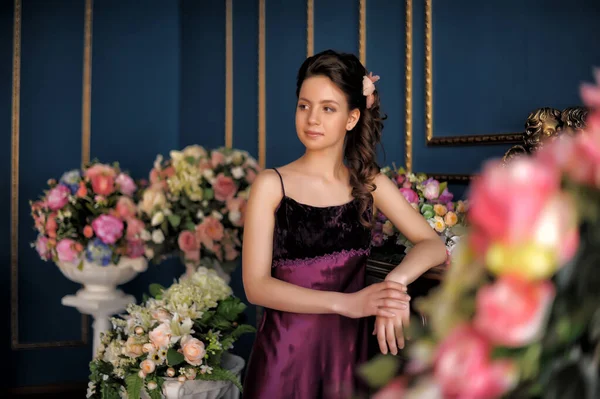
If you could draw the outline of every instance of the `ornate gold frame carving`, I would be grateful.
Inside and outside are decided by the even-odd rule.
[[[225,145],[227,148],[231,148],[233,144],[233,25],[232,0],[226,0],[225,4],[226,12],[225,34],[226,50],[226,71],[225,94]]]
[[[81,318],[81,340],[32,343],[19,343],[18,272],[18,245],[19,189],[19,159],[20,137],[20,108],[21,54],[21,0],[14,0],[13,39],[12,101],[11,130],[11,262],[11,346],[13,350],[61,347],[72,347],[87,346],[89,337],[89,330],[88,317],[83,314]],[[91,89],[91,52],[92,0],[86,0],[85,9],[83,101],[82,144],[82,162],[89,158]]]
[[[426,111],[425,121],[426,129],[426,144],[429,146],[446,146],[467,145],[496,144],[519,143],[523,138],[523,132],[479,135],[467,135],[443,137],[434,137],[433,132],[433,53],[432,41],[433,39],[432,12],[432,0],[425,0],[425,81],[426,91],[425,95]]]
[[[413,92],[412,83],[412,76],[413,72],[412,68],[413,56],[413,49],[412,45],[413,35],[413,4],[412,0],[406,0],[405,21],[406,28],[405,31],[405,165],[408,172],[412,172],[412,150],[413,128],[412,120],[413,114],[413,105],[412,98]]]

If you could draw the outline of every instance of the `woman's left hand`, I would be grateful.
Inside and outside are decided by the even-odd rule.
[[[401,310],[395,309],[396,315],[395,317],[389,317],[377,316],[375,322],[375,326],[373,334],[377,336],[378,343],[382,354],[387,354],[389,347],[389,352],[396,356],[399,349],[403,349],[405,345],[405,333],[407,333],[410,321],[410,306],[406,309]]]

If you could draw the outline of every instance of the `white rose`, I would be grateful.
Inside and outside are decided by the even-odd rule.
[[[233,177],[236,179],[239,179],[243,177],[244,175],[244,170],[243,168],[238,166],[239,167],[234,167],[231,172]]]
[[[191,145],[184,148],[183,152],[183,156],[186,157],[190,156],[191,157],[198,158],[206,156],[207,154],[206,150],[203,147],[199,145]]]
[[[220,220],[224,219],[223,218],[222,214],[216,211],[213,211],[211,214],[212,217],[220,221]]]
[[[150,248],[146,248],[145,253],[146,258],[150,259],[154,258],[154,250]]]
[[[214,173],[212,169],[205,169],[202,174],[205,179],[209,181],[211,181],[214,177]]]
[[[152,241],[157,244],[162,244],[160,243],[164,242],[165,237],[162,231],[163,230],[158,229],[156,230],[154,230],[152,234]]]
[[[153,226],[157,226],[164,222],[164,218],[165,220],[163,212],[158,212],[152,217],[151,224]]]
[[[152,237],[150,233],[145,229],[141,231],[140,236],[144,241],[149,241],[151,238]]]
[[[153,390],[157,388],[157,383],[153,381],[149,381],[147,384],[148,391],[149,390]]]
[[[150,187],[144,191],[141,203],[139,204],[139,208],[148,215],[150,215],[154,209],[159,209],[163,208],[166,204],[166,198],[163,192],[160,188],[156,187]]]
[[[233,223],[235,225],[240,221],[241,217],[241,212],[236,210],[232,211],[230,211],[228,217],[232,224]]]

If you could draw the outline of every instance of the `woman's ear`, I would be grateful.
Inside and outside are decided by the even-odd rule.
[[[360,111],[358,108],[354,108],[356,109],[351,110],[349,114],[347,123],[346,128],[347,131],[351,131],[355,126],[357,123],[360,117]]]

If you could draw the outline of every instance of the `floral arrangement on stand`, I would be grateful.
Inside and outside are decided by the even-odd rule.
[[[110,165],[94,162],[81,168],[65,172],[58,181],[51,178],[48,182],[49,187],[38,201],[30,201],[31,213],[38,236],[33,245],[42,260],[66,263],[77,263],[80,270],[84,267],[84,263],[100,266],[118,265],[122,257],[137,259],[146,257],[145,244],[141,236],[147,225],[140,219],[136,199],[142,186],[138,184],[126,173],[121,171],[118,164]]]
[[[381,172],[387,176],[397,185],[399,190],[416,211],[419,211],[446,244],[448,254],[450,255],[464,233],[465,229],[466,214],[468,209],[468,202],[460,200],[453,203],[453,194],[447,189],[447,182],[441,182],[426,175],[406,172],[404,168],[400,168],[382,167]],[[373,234],[372,245],[379,248],[391,239],[395,240],[395,245],[404,247],[407,253],[413,245],[386,217],[383,213],[377,212],[376,222]],[[447,263],[451,260],[449,255]]]
[[[259,170],[256,160],[244,151],[234,149],[220,148],[208,151],[199,145],[191,145],[180,151],[171,151],[169,160],[158,155],[150,175],[150,185],[143,193],[140,205],[144,218],[152,227],[144,236],[154,256],[159,259],[178,254],[191,274],[201,264],[223,270],[227,274],[231,272],[240,253],[245,210],[250,187]]]
[[[470,188],[469,234],[461,242],[441,287],[416,305],[428,316],[428,327],[410,333],[417,337],[407,348],[408,359],[401,373],[373,398],[497,398],[501,397],[532,398],[590,399],[600,397],[600,258],[598,248],[600,244],[600,70],[595,70],[598,86],[584,85],[581,91],[584,102],[590,109],[586,129],[571,136],[566,135],[545,144],[535,155],[514,160],[507,166],[493,160],[486,165],[481,176]],[[367,369],[369,375],[390,371],[391,367],[377,368],[390,359],[379,359]]]
[[[150,288],[151,297],[140,305],[130,304],[125,315],[111,319],[114,328],[102,336],[102,344],[96,356],[90,364],[90,376],[87,398],[128,399],[139,399],[144,391],[153,399],[162,398],[162,387],[166,380],[176,380],[182,383],[189,380],[230,381],[241,390],[241,385],[236,375],[221,366],[222,357],[233,345],[241,335],[255,331],[253,326],[240,323],[246,306],[232,295],[231,289],[224,280],[217,275],[216,271],[201,267],[191,275],[166,288],[153,284]]]

